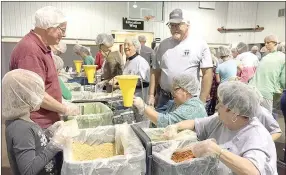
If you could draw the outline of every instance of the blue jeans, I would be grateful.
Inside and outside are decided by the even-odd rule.
[[[286,90],[284,90],[281,98],[280,104],[281,108],[284,118],[285,128],[286,128]],[[284,162],[286,162],[286,142],[284,148],[285,148],[284,155]],[[285,130],[286,133],[286,129]]]
[[[167,95],[162,91],[164,90],[160,90],[159,95],[158,103],[156,107],[156,111],[160,113],[162,113],[166,111],[167,109],[167,104],[170,100],[174,99],[173,98]]]

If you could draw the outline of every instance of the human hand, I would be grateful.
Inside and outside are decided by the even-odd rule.
[[[210,156],[219,155],[221,150],[221,149],[217,144],[215,139],[209,139],[202,141],[193,145],[191,149],[195,157],[199,157]]]
[[[64,121],[58,121],[54,123],[54,124],[47,128],[47,129],[45,133],[48,137],[53,137],[55,132],[64,125]]]
[[[80,113],[80,107],[73,104],[70,104],[65,106],[65,110],[64,115],[70,116],[79,115]]]
[[[143,114],[146,106],[147,106],[144,102],[142,98],[138,97],[134,97],[133,100],[133,104],[136,108],[137,107],[138,110],[140,114]]]
[[[178,132],[178,126],[175,124],[167,126],[164,133],[164,137],[169,140],[173,139],[177,134]]]

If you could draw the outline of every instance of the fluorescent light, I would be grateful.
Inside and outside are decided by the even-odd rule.
[[[137,6],[136,2],[134,2],[133,7],[133,8],[137,8]]]

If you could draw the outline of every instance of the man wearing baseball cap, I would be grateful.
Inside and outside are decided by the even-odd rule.
[[[160,112],[165,110],[164,106],[169,100],[173,99],[172,93],[172,81],[173,77],[183,72],[193,75],[197,77],[198,81],[200,80],[199,74],[201,69],[203,75],[201,83],[201,87],[195,95],[200,97],[201,100],[205,103],[208,96],[211,88],[213,72],[212,71],[212,67],[213,67],[211,55],[209,48],[206,42],[198,37],[190,34],[190,21],[187,12],[181,9],[176,9],[171,12],[169,16],[169,20],[167,24],[171,32],[172,36],[162,41],[159,46],[158,50],[156,54],[156,58],[152,65],[153,69],[152,69],[150,78],[149,99],[148,101],[149,105],[154,105],[154,98],[155,88],[159,83],[161,88],[158,101],[157,108]]]

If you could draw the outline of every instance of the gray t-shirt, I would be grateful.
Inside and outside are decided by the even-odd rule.
[[[214,138],[220,146],[235,154],[247,159],[251,161],[256,167],[259,171],[261,175],[277,175],[277,163],[276,165],[277,158],[275,145],[269,133],[257,118],[255,117],[250,121],[248,125],[236,131],[232,131],[225,127],[216,114],[212,116],[200,119],[195,119],[195,130],[197,134],[199,140],[205,140],[210,138]],[[219,167],[220,173],[218,174],[233,174],[233,172],[221,162],[220,163]]]
[[[156,53],[156,61],[152,65],[153,69],[161,69],[161,74],[160,85],[162,89],[168,92],[171,92],[172,88],[173,77],[181,73],[188,73],[196,77],[200,83],[200,78],[199,74],[200,72],[200,68],[208,68],[213,66],[211,55],[208,45],[205,41],[195,36],[189,35],[186,39],[180,42],[170,37],[162,41],[159,46],[158,50]],[[198,95],[200,90],[194,95]]]
[[[21,174],[30,175],[55,175],[60,174],[60,169],[58,169],[56,161],[55,156],[60,150],[47,141],[49,141],[43,130],[40,127],[40,126],[34,123],[19,119],[6,121],[6,137],[8,156],[12,171],[14,175],[23,175]]]
[[[278,123],[274,118],[272,114],[265,108],[261,106],[260,107],[259,112],[257,116],[257,117],[259,120],[269,132],[271,134],[277,133],[281,133],[282,132]]]
[[[141,45],[140,54],[144,59],[145,57],[145,59],[148,63],[150,65],[152,61],[153,59],[154,61],[155,54],[154,50],[144,45]]]

